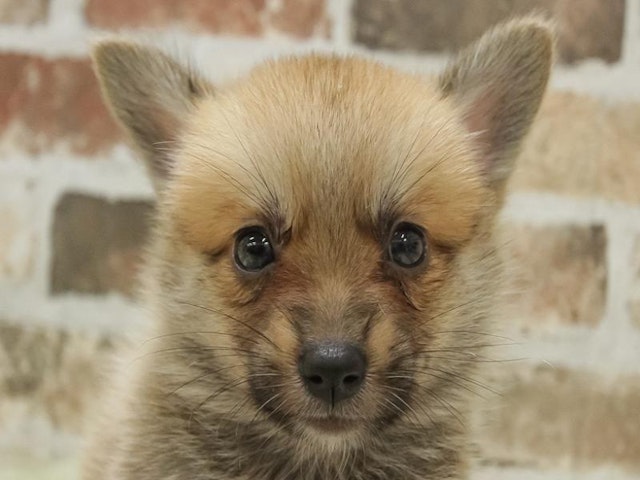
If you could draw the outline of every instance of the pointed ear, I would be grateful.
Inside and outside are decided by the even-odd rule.
[[[498,191],[502,189],[512,170],[519,146],[537,112],[546,87],[552,62],[554,38],[549,23],[534,17],[513,21],[496,27],[467,49],[461,52],[440,77],[440,86],[445,96],[451,98],[460,110],[466,127],[475,138],[483,169],[491,186]]]
[[[103,96],[112,113],[128,133],[143,156],[156,189],[160,190],[171,167],[172,145],[180,133],[190,112],[199,98],[213,92],[211,85],[201,79],[193,72],[157,49],[116,40],[100,42],[93,50],[93,61],[95,70],[99,79]]]

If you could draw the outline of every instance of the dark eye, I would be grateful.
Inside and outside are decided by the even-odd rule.
[[[391,237],[389,247],[389,255],[391,260],[396,264],[405,268],[409,268],[417,266],[423,262],[426,257],[426,244],[423,232],[417,226],[407,223],[403,223],[397,226]]]
[[[240,232],[237,237],[235,247],[235,260],[237,265],[244,270],[253,272],[261,270],[274,261],[275,257],[272,245],[265,232],[258,228],[252,228]]]

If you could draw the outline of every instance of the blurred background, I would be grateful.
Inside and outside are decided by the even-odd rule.
[[[0,480],[77,478],[77,460],[86,418],[100,396],[100,375],[119,338],[142,317],[134,296],[140,253],[153,203],[151,186],[102,104],[88,58],[91,41],[106,32],[121,31],[187,54],[216,81],[232,79],[262,59],[285,53],[312,51],[358,52],[415,73],[436,73],[453,51],[470,42],[496,21],[536,9],[556,18],[559,30],[559,55],[549,94],[524,149],[501,221],[510,274],[501,327],[514,342],[505,358],[523,360],[499,363],[500,395],[477,391],[487,398],[478,445],[483,459],[475,469],[474,480],[532,480],[545,479],[628,480],[640,478],[640,0],[0,0]]]

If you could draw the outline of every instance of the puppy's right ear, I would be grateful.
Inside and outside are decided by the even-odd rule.
[[[488,182],[502,197],[506,182],[514,167],[517,151],[538,110],[549,79],[552,63],[554,47],[553,25],[545,20],[534,16],[514,20],[498,26],[486,33],[477,42],[461,52],[440,77],[440,86],[445,97],[449,97],[460,110],[464,124],[473,137],[483,172]]]
[[[213,87],[190,70],[157,49],[116,40],[109,40],[97,44],[93,51],[93,64],[100,82],[102,93],[114,116],[129,134],[143,156],[157,191],[161,190],[171,166],[174,143],[180,134],[188,116],[195,106],[198,99],[213,92]]]

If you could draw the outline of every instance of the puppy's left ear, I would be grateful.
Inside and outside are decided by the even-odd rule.
[[[193,71],[157,49],[120,40],[108,40],[97,44],[93,50],[94,67],[98,77],[104,98],[112,113],[129,135],[144,159],[154,185],[157,191],[162,191],[167,177],[173,166],[173,148],[197,102],[206,95],[213,94],[213,87]]]
[[[487,33],[478,41],[459,55],[440,77],[440,87],[444,95],[452,99],[459,109],[465,125],[474,138],[479,154],[479,159],[488,182],[495,190],[501,192],[512,170],[519,146],[537,112],[547,84],[552,62],[554,38],[549,23],[534,17],[512,21],[497,27]]]

